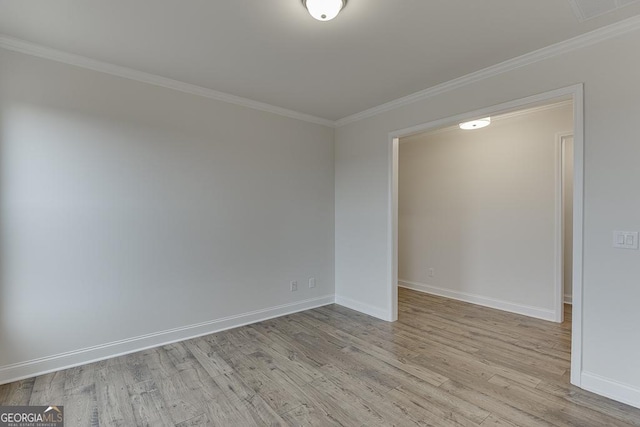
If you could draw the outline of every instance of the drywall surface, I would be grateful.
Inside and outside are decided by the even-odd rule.
[[[560,153],[556,140],[557,133],[571,131],[573,124],[573,108],[570,102],[552,108],[519,115],[494,118],[489,127],[471,131],[452,128],[403,138],[400,142],[399,157],[398,274],[400,281],[420,290],[448,291],[448,295],[464,298],[468,296],[496,299],[515,312],[522,306],[537,309],[539,316],[553,319],[555,297],[556,245],[558,237],[555,231],[556,195],[561,183],[556,177]]]
[[[0,371],[9,365],[156,334],[223,318],[232,326],[232,317],[276,307],[288,306],[334,294],[334,129],[52,62],[0,50],[0,225],[1,229],[0,322]],[[289,281],[298,280],[300,290],[290,293]],[[307,285],[308,277],[315,277],[318,285],[311,290]],[[82,363],[82,354],[74,359],[59,363]],[[21,365],[21,374],[33,373]],[[137,345],[127,341],[129,351]],[[179,333],[166,338],[179,339]],[[46,369],[59,367],[53,362]]]
[[[388,311],[389,267],[390,165],[389,132],[584,82],[585,142],[583,345],[583,371],[592,373],[610,384],[620,383],[632,393],[640,393],[640,340],[635,339],[640,318],[639,302],[640,251],[613,249],[612,230],[640,230],[640,198],[638,194],[640,145],[635,117],[640,116],[640,84],[640,55],[631,55],[640,44],[640,32],[635,31],[612,39],[506,72],[398,109],[340,127],[336,131],[336,294],[381,311]]]
[[[564,237],[563,246],[564,267],[563,274],[563,280],[565,301],[570,302],[572,297],[572,282],[573,274],[571,266],[573,265],[573,193],[574,189],[573,182],[574,167],[573,160],[574,153],[573,142],[574,144],[573,136],[568,136],[563,138],[563,176],[562,180],[563,186],[562,196],[564,229],[563,230]]]

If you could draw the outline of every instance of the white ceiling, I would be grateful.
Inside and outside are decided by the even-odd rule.
[[[0,33],[60,50],[332,120],[347,116],[612,23],[640,14],[640,1],[614,11],[583,22],[578,21],[569,0],[352,0],[333,22],[321,22],[311,19],[299,0],[1,0],[0,5]]]

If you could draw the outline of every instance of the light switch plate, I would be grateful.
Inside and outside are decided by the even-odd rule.
[[[639,242],[638,240],[639,236],[639,232],[621,231],[613,231],[613,247],[617,248],[628,249],[639,249]]]

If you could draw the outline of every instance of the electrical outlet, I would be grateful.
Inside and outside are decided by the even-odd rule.
[[[434,277],[435,275],[435,273],[434,268],[429,268],[428,271],[428,276],[430,277]]]
[[[297,281],[291,281],[290,284],[290,288],[291,292],[293,292],[298,290],[298,285]]]
[[[316,279],[314,278],[309,278],[308,282],[309,288],[315,288],[316,286]]]

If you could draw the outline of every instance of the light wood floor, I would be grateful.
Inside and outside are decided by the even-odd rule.
[[[400,321],[390,324],[334,305],[167,346],[9,384],[0,387],[1,405],[64,404],[67,426],[169,426],[334,425],[359,426],[390,425],[473,426],[640,426],[640,411],[569,386],[570,322],[559,325],[402,289],[399,296]]]

